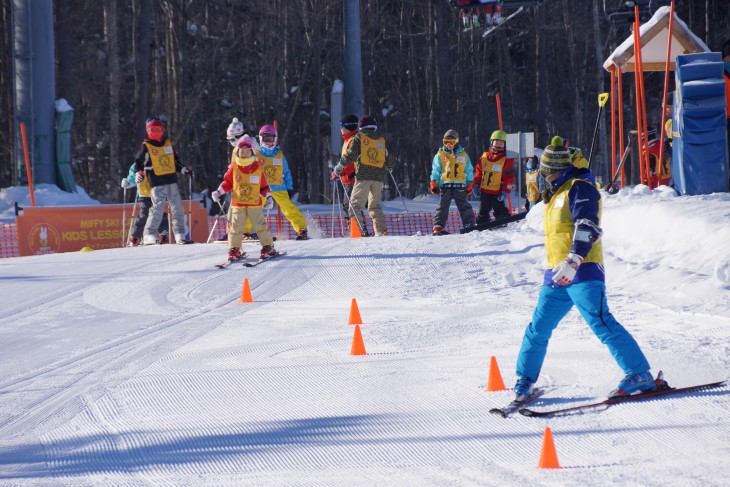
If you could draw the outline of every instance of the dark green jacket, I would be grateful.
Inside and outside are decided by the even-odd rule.
[[[345,166],[351,164],[355,164],[356,168],[356,180],[363,180],[379,181],[386,182],[388,171],[394,167],[396,162],[395,157],[390,154],[386,149],[386,160],[383,168],[379,168],[359,163],[361,145],[360,140],[361,134],[359,133],[354,136],[351,144],[346,152],[341,158],[340,165]],[[378,130],[370,130],[366,129],[361,132],[373,139],[381,138],[381,136]]]

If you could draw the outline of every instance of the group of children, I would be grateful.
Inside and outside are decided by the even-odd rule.
[[[472,227],[475,223],[474,213],[467,199],[470,194],[479,194],[480,206],[476,218],[476,224],[489,222],[492,211],[496,220],[509,216],[509,211],[505,203],[513,188],[515,177],[514,159],[506,157],[506,146],[507,134],[501,130],[494,131],[490,138],[489,149],[482,154],[475,168],[465,150],[459,143],[459,134],[455,129],[448,129],[443,137],[442,146],[433,158],[430,185],[431,193],[440,196],[440,202],[433,219],[433,235],[444,235],[449,233],[443,229],[448,218],[449,207],[452,200],[456,203],[464,228]]]
[[[294,228],[297,240],[308,239],[307,223],[303,215],[290,199],[289,192],[293,190],[293,183],[287,160],[278,144],[278,133],[276,127],[267,124],[261,127],[258,141],[246,133],[243,124],[235,117],[227,130],[227,139],[233,147],[229,165],[220,185],[211,195],[214,202],[222,206],[222,198],[227,193],[231,193],[231,201],[227,216],[228,220],[227,235],[229,260],[238,260],[246,255],[240,250],[244,239],[251,240],[258,239],[261,244],[260,259],[276,255],[273,245],[274,239],[264,219],[263,208],[272,208],[275,201]],[[186,243],[184,213],[177,183],[177,172],[192,177],[192,169],[182,166],[166,134],[163,122],[158,117],[150,117],[146,124],[147,135],[130,169],[129,175],[121,181],[121,185],[125,190],[137,187],[137,201],[140,205],[140,210],[130,232],[128,246],[169,243],[168,222],[164,209],[165,201],[169,202],[172,215],[173,232],[176,243]]]
[[[261,127],[258,134],[259,140],[246,133],[242,123],[235,117],[227,129],[227,139],[233,147],[230,164],[220,185],[211,195],[214,202],[222,206],[221,200],[226,193],[231,193],[231,200],[227,216],[228,220],[227,234],[229,262],[244,258],[246,253],[241,251],[242,243],[246,240],[259,240],[261,247],[259,259],[269,258],[277,254],[273,244],[274,240],[265,219],[263,209],[272,209],[275,202],[292,225],[296,233],[296,240],[305,240],[309,238],[305,217],[290,199],[290,193],[293,189],[293,181],[287,160],[278,143],[278,132],[275,126],[267,124]]]

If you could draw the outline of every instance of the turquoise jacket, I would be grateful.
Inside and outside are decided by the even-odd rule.
[[[441,177],[443,169],[438,153],[437,152],[432,161],[432,171],[430,179],[438,182],[440,188],[444,183]],[[472,182],[474,178],[474,168],[468,154],[466,154],[466,161],[465,174],[466,176],[465,183],[449,183],[453,185],[460,185],[465,186]],[[458,154],[465,153],[465,149],[459,144],[454,150],[454,155]],[[448,153],[449,151],[445,146],[440,149]]]

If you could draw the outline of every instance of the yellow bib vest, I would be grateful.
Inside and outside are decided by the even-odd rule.
[[[574,184],[592,184],[586,180],[572,179],[562,185],[556,192],[546,207],[544,220],[545,238],[545,245],[549,267],[553,268],[566,259],[573,243],[574,223],[568,201],[568,195]],[[591,262],[603,265],[603,257],[601,240],[594,242],[583,263]],[[602,203],[599,199],[599,206],[598,217],[600,222]]]
[[[155,176],[161,176],[176,173],[174,154],[172,145],[168,138],[162,147],[157,147],[147,142],[142,142],[147,148],[154,172]]]
[[[284,154],[280,151],[273,157],[266,156],[259,151],[257,154],[257,160],[264,161],[264,171],[269,185],[274,186],[281,185],[283,181],[284,169]]]
[[[151,187],[149,181],[147,177],[146,177],[142,179],[142,180],[137,186],[138,195],[141,197],[151,197]]]
[[[441,178],[444,183],[466,183],[466,175],[465,171],[466,167],[466,152],[462,152],[458,154],[454,154],[446,152],[440,149],[438,153],[442,168]]]
[[[360,132],[360,156],[359,163],[369,166],[380,168],[384,167],[386,156],[386,149],[384,137],[374,139]]]
[[[234,170],[233,180],[232,197],[233,202],[242,205],[247,205],[256,206],[260,204],[261,200],[260,196],[261,182],[262,175],[264,171],[263,165],[259,165],[256,170],[249,174],[244,173],[236,167]]]
[[[532,172],[527,172],[525,178],[526,186],[527,200],[532,203],[537,202],[540,194],[539,189],[539,175],[537,171]]]
[[[488,152],[484,152],[481,157],[480,160],[482,164],[482,178],[480,186],[481,189],[495,192],[499,192],[501,188],[502,173],[505,165],[506,157],[504,156],[500,157],[497,161],[490,161],[488,158]]]

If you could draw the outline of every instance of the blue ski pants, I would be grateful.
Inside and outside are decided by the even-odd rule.
[[[543,286],[532,319],[525,332],[517,361],[516,373],[518,377],[525,377],[537,382],[545,357],[549,341],[553,331],[574,305],[601,342],[606,345],[619,366],[625,374],[645,372],[650,369],[649,363],[632,335],[613,317],[608,308],[604,282],[592,280],[577,283],[562,287]]]

